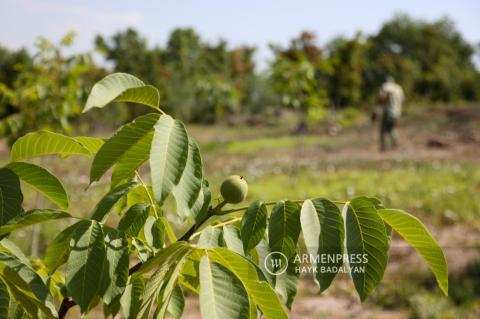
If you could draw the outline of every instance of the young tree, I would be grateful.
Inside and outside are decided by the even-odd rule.
[[[302,132],[307,130],[307,122],[309,115],[317,109],[326,107],[328,103],[328,99],[326,91],[326,83],[324,75],[327,70],[322,50],[315,43],[315,37],[313,33],[303,32],[299,37],[293,39],[289,48],[285,49],[273,46],[271,46],[275,53],[275,58],[271,66],[271,79],[274,90],[279,94],[283,105],[300,111],[302,117],[295,132]]]
[[[10,110],[0,118],[0,135],[7,137],[11,142],[21,135],[32,130],[45,129],[50,129],[62,132],[71,132],[69,122],[72,117],[80,113],[82,108],[82,102],[87,95],[86,88],[99,77],[97,69],[92,60],[91,56],[87,54],[66,56],[63,51],[70,46],[74,39],[74,33],[67,33],[57,45],[44,38],[40,38],[37,43],[38,52],[33,56],[33,63],[16,65],[21,71],[10,86],[0,84],[0,92],[2,96],[0,104]]]
[[[216,202],[203,171],[200,150],[181,122],[164,113],[159,107],[158,90],[127,74],[117,73],[108,76],[94,86],[83,111],[107,105],[114,101],[139,103],[152,108],[153,112],[139,117],[123,126],[107,140],[90,137],[72,137],[49,131],[30,133],[17,140],[12,149],[10,163],[0,169],[0,304],[1,314],[18,317],[64,318],[71,307],[78,306],[84,315],[101,303],[105,317],[122,312],[126,318],[166,317],[180,318],[185,302],[183,295],[185,289],[199,295],[202,318],[256,318],[285,319],[295,297],[298,278],[299,239],[301,232],[312,263],[321,270],[313,274],[321,293],[329,287],[342,266],[358,269],[350,275],[360,298],[363,302],[381,281],[386,268],[391,234],[394,230],[414,247],[426,261],[443,292],[448,293],[448,277],[445,255],[420,220],[402,210],[386,209],[377,198],[359,197],[339,202],[318,198],[270,202],[256,201],[244,207],[236,206],[245,200],[248,190],[247,177],[235,175],[228,178],[220,188],[221,199]],[[60,181],[46,169],[27,162],[30,158],[58,153],[67,161],[74,156],[91,157],[90,184],[101,179],[112,168],[111,189],[87,216],[73,216],[68,213],[68,196]],[[33,264],[7,237],[11,234],[30,225],[68,217],[74,223],[58,234],[48,248],[42,261]],[[60,210],[39,208],[25,212],[22,207],[23,197],[20,181],[30,184],[59,206]],[[172,230],[171,213],[165,209],[165,202],[170,196],[176,203],[176,215],[185,223],[190,223],[190,229],[179,236]],[[147,184],[138,172],[145,161],[150,165],[151,185]],[[118,223],[108,222],[113,205],[124,206]]]

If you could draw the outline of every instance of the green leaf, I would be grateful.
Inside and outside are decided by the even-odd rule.
[[[174,196],[177,204],[177,210],[180,217],[184,220],[188,217],[190,217],[195,214],[190,210],[194,207],[202,187],[203,175],[203,170],[202,161],[199,149],[197,145],[193,140],[189,140],[188,152],[188,156],[184,171],[183,172],[179,182],[172,190]]]
[[[53,274],[57,268],[66,262],[68,258],[70,251],[70,241],[74,232],[81,223],[81,222],[72,225],[68,227],[58,234],[53,241],[53,242],[48,245],[47,248],[44,259],[44,263],[47,269],[48,274]]]
[[[354,284],[362,302],[366,299],[382,279],[385,271],[388,257],[388,241],[384,224],[371,200],[364,197],[358,197],[349,202],[346,211],[346,245],[349,258],[349,267],[352,269],[351,274]]]
[[[145,285],[143,278],[135,276],[129,277],[129,281],[124,293],[121,298],[121,303],[122,311],[126,319],[136,319],[140,309],[142,292],[144,291]]]
[[[15,309],[12,309],[11,314],[11,318],[17,318],[19,316],[30,318],[39,318],[39,310],[48,318],[56,318],[56,313],[55,309],[49,308],[54,306],[50,302],[48,308],[43,301],[39,300],[31,288],[20,276],[15,270],[0,263],[0,279],[7,285],[13,301],[21,305]],[[27,316],[24,312],[28,313]]]
[[[29,260],[25,255],[20,248],[7,238],[3,238],[0,242],[0,250],[12,255],[18,259],[23,263],[27,265],[31,265]]]
[[[127,176],[138,167],[137,163],[139,161],[135,153],[130,153],[126,158],[125,156],[131,149],[135,147],[144,136],[150,132],[160,116],[159,114],[146,114],[123,126],[109,139],[105,142],[95,155],[90,172],[90,183],[97,181],[118,161],[122,161],[124,166],[132,167],[132,169],[127,175]],[[140,155],[140,164],[145,160]],[[146,149],[142,153],[149,152],[150,148]]]
[[[21,287],[24,283],[33,294],[36,300],[42,305],[41,307],[43,312],[51,317],[56,315],[56,311],[52,301],[52,297],[48,288],[45,284],[42,279],[30,265],[24,263],[19,259],[11,255],[4,252],[0,252],[0,263],[8,267],[16,273],[22,282],[21,284],[17,279],[14,285]]]
[[[73,137],[73,139],[80,143],[83,147],[87,149],[92,155],[97,153],[104,143],[104,140],[100,138],[84,136],[76,136],[78,137]]]
[[[103,221],[112,208],[120,199],[122,197],[135,186],[138,184],[135,182],[129,182],[119,186],[112,190],[107,194],[99,201],[92,214],[91,219],[95,220],[100,222]]]
[[[272,287],[275,287],[275,279],[277,275],[272,275],[269,270],[267,270],[266,266],[264,261],[267,259],[268,254],[270,254],[270,250],[269,245],[266,239],[262,239],[259,243],[251,253],[252,255],[252,261],[259,265],[258,266],[262,272],[262,274]]]
[[[134,175],[135,171],[146,161],[147,161],[150,155],[150,150],[152,142],[153,136],[153,131],[146,134],[121,157],[115,164],[111,179],[111,186],[113,187],[119,184],[123,180],[127,179]]]
[[[296,268],[300,266],[298,260],[294,257],[289,260],[289,262],[285,272],[284,272],[275,276],[275,289],[282,297],[282,298],[287,306],[290,310],[297,292],[297,288],[299,280],[300,272],[296,272]]]
[[[155,131],[151,147],[150,158],[151,174],[153,191],[156,199],[159,203],[163,203],[165,199],[180,181],[187,161],[189,148],[189,142],[187,133],[183,124],[167,115],[162,115],[155,125]]]
[[[199,250],[194,250],[189,256],[182,269],[181,274],[179,281],[183,286],[189,289],[193,292],[197,294],[199,293],[199,289],[200,285],[199,280],[199,268],[200,260],[204,253],[203,251]]]
[[[267,282],[259,280],[255,266],[245,258],[225,248],[216,248],[207,250],[208,259],[225,267],[237,277],[242,282],[243,286],[248,294],[260,309],[266,319],[280,319],[287,318],[287,315],[283,307],[281,302],[275,292]]]
[[[137,236],[140,231],[144,225],[148,217],[149,213],[149,205],[145,203],[137,203],[129,208],[122,217],[119,223],[117,228],[125,232],[128,236],[133,237]]]
[[[146,221],[144,227],[144,232],[145,238],[148,244],[152,247],[158,249],[162,248],[165,241],[165,228],[162,220],[159,217],[158,219],[152,216],[149,216]]]
[[[209,210],[211,199],[211,194],[208,181],[204,179],[202,183],[202,187],[196,200],[194,205],[191,210],[191,219],[196,221],[197,223],[203,221],[206,217]]]
[[[112,230],[107,234],[105,239],[106,249],[106,258],[108,274],[108,286],[103,296],[104,302],[108,305],[118,302],[126,287],[128,278],[129,266],[129,255],[128,242],[123,232],[118,230]],[[114,315],[117,313],[111,313]]]
[[[224,246],[224,243],[222,235],[222,230],[211,226],[207,226],[200,234],[200,236],[198,241],[198,245],[199,247],[208,248],[213,248],[217,247]]]
[[[7,286],[6,286],[4,282],[0,279],[0,319],[8,319],[9,313],[9,309],[10,297]]]
[[[107,76],[95,84],[87,100],[83,113],[94,107],[98,107],[100,108],[112,102],[131,102],[145,105],[158,110],[160,97],[158,90],[154,87],[149,85],[145,85],[141,80],[129,74],[123,73],[115,73]]]
[[[238,228],[233,225],[226,225],[224,226],[223,227],[223,238],[225,242],[227,248],[241,255],[244,255],[244,253],[242,241],[240,237],[240,232]]]
[[[168,278],[163,286],[161,291],[157,299],[157,308],[155,312],[155,318],[159,319],[163,319],[166,315],[176,287],[178,287],[177,284],[181,271],[185,264],[187,260],[188,256],[193,250],[192,249],[185,255],[183,255],[176,265],[171,270],[167,275],[166,278]]]
[[[99,296],[103,296],[104,281],[102,280],[105,269],[106,248],[105,247],[103,230],[100,224],[96,220],[90,221],[82,221],[74,231],[70,245],[70,254],[67,261],[66,278],[66,286],[70,295],[80,307],[82,313],[86,313],[93,305],[93,301]]]
[[[184,242],[177,242],[162,250],[156,255],[143,264],[139,271],[137,271],[135,275],[140,275],[151,270],[156,267],[159,267],[147,282],[142,298],[142,305],[141,305],[138,317],[148,317],[149,314],[154,302],[156,301],[157,297],[161,299],[159,303],[161,308],[156,310],[166,313],[166,308],[175,284],[182,268],[189,254],[194,250]]]
[[[0,225],[3,225],[16,216],[21,213],[22,209],[23,196],[21,190],[20,185],[20,181],[18,177],[15,173],[8,169],[4,168],[0,168]]]
[[[279,201],[274,207],[271,214],[268,229],[270,248],[272,252],[281,252],[289,259],[292,257],[296,250],[297,243],[301,229],[300,222],[300,208],[298,204],[290,201]]]
[[[34,164],[22,162],[13,162],[5,166],[11,170],[23,181],[29,184],[63,209],[67,209],[69,204],[67,194],[61,182],[52,174],[47,170]]]
[[[435,276],[439,286],[445,295],[448,295],[448,268],[444,254],[441,248],[431,235],[424,225],[415,217],[402,210],[386,209],[379,209],[378,213],[380,217],[411,245],[425,260]]]
[[[202,318],[223,319],[249,319],[249,301],[248,296],[240,280],[235,276],[225,267],[220,264],[213,262],[212,263],[206,254],[200,261],[200,307]]]
[[[133,248],[134,246],[137,251],[137,255],[139,259],[143,262],[146,262],[152,253],[152,250],[148,244],[143,240],[137,237],[133,237],[131,243],[132,241]]]
[[[317,271],[315,275],[316,280],[320,287],[320,292],[325,291],[330,285],[337,273],[327,269],[339,269],[343,263],[343,259],[336,257],[343,256],[344,246],[344,225],[340,210],[334,203],[326,199],[305,200],[302,206],[300,219],[305,243],[308,253],[315,258],[319,256],[325,256],[328,258],[318,258],[318,263],[315,264]],[[323,266],[327,271],[322,271]]]
[[[27,134],[20,138],[12,145],[11,156],[12,161],[18,161],[26,158],[33,157],[56,154],[59,154],[63,156],[75,155],[92,156],[91,152],[79,142],[73,138],[60,134],[44,130],[39,131]]]
[[[20,304],[16,300],[12,299],[11,299],[9,307],[9,315],[8,319],[22,319],[26,317],[27,315],[25,311]]]
[[[249,206],[247,210],[243,216],[241,224],[241,236],[245,253],[249,253],[261,240],[264,237],[267,224],[267,209],[265,205],[260,201],[256,201]]]
[[[170,301],[167,308],[167,312],[170,314],[173,319],[180,319],[182,316],[184,309],[185,305],[185,301],[183,292],[179,285],[177,284],[174,289],[172,293]]]
[[[38,209],[26,212],[19,215],[10,220],[6,225],[0,226],[0,236],[22,228],[32,225],[48,221],[54,220],[71,217],[68,213],[61,211],[54,210],[50,209]]]
[[[164,262],[174,262],[174,256],[181,255],[185,253],[190,253],[191,248],[187,243],[183,241],[179,241],[172,244],[168,246],[162,250],[156,255],[143,264],[141,268],[134,274],[137,276],[146,273],[152,270],[156,267],[160,267],[166,263]]]

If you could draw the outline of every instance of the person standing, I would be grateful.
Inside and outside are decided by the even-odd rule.
[[[387,147],[386,142],[388,136],[391,141],[391,148],[394,148],[398,146],[398,135],[396,126],[402,112],[402,105],[404,101],[404,92],[400,85],[397,84],[392,77],[388,77],[386,81],[382,86],[379,93],[379,99],[382,110],[382,117],[380,127],[380,150],[385,151]]]

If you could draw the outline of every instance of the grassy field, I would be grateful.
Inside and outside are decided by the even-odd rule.
[[[444,298],[435,287],[432,276],[426,269],[421,260],[413,251],[406,249],[399,238],[395,238],[384,282],[365,305],[361,305],[348,278],[340,277],[333,283],[333,288],[321,297],[317,296],[316,289],[308,278],[304,278],[293,308],[292,318],[409,318],[478,318],[480,312],[480,156],[480,111],[478,105],[454,110],[448,107],[431,109],[409,109],[400,126],[401,145],[398,149],[380,154],[377,145],[377,127],[361,117],[332,137],[325,125],[314,125],[306,135],[291,135],[294,122],[288,118],[280,120],[278,125],[242,127],[216,126],[187,126],[200,145],[207,174],[215,196],[223,178],[233,173],[244,175],[250,184],[249,200],[299,199],[313,197],[325,197],[335,200],[343,200],[360,195],[377,196],[388,206],[405,209],[423,220],[446,251],[451,277],[451,298]],[[66,159],[48,158],[42,163],[60,177],[71,194],[72,213],[77,216],[87,215],[93,207],[95,201],[103,195],[107,187],[107,179],[87,189],[89,165],[86,159]],[[42,226],[41,251],[45,248],[63,224],[56,222]],[[25,204],[30,207],[49,204],[28,189]],[[186,318],[198,318],[198,305],[193,297],[187,309]],[[28,253],[30,230],[19,234],[17,240]],[[8,149],[0,146],[0,163],[8,161]],[[178,225],[179,232],[186,225]]]

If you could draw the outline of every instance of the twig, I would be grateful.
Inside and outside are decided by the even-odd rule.
[[[158,218],[158,213],[156,209],[155,203],[152,198],[148,189],[148,187],[144,182],[139,173],[136,169],[135,172],[135,173],[140,182],[143,186],[150,202],[154,212],[155,217]]]

